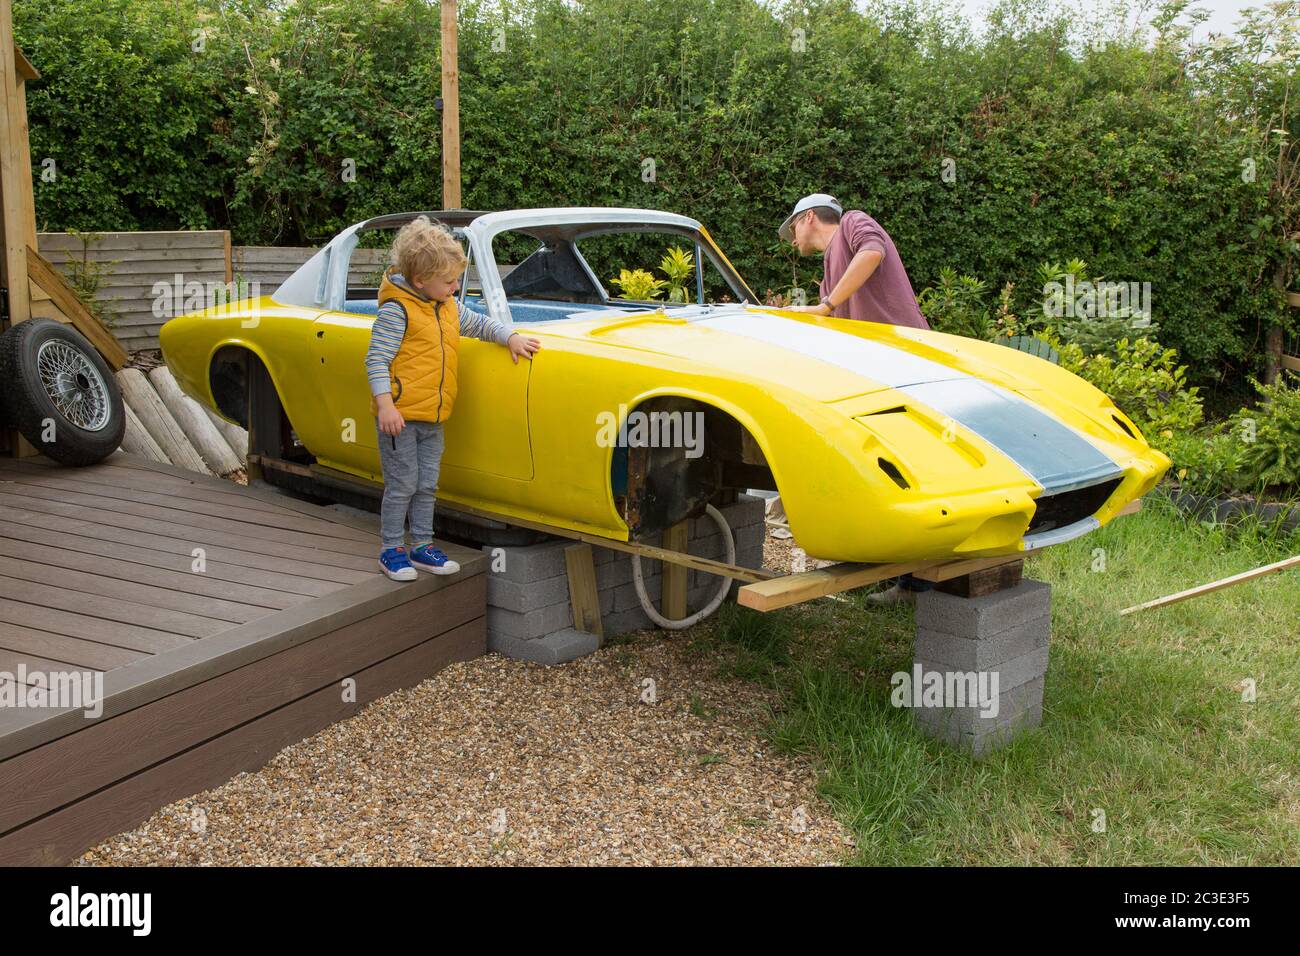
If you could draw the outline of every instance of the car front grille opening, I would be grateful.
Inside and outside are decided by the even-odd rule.
[[[1122,480],[1122,476],[1095,485],[1051,495],[1044,495],[1037,499],[1035,513],[1025,534],[1029,535],[1065,527],[1095,514],[1109,498]]]

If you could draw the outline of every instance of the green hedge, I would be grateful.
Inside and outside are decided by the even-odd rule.
[[[1218,95],[1197,95],[1178,49],[1117,36],[1101,51],[1079,44],[1081,26],[1045,15],[1033,1],[1004,8],[986,39],[974,41],[959,23],[893,2],[885,14],[862,14],[843,0],[786,4],[776,11],[749,0],[693,0],[688,4],[619,0],[527,0],[502,8],[472,0],[462,4],[460,36],[464,206],[483,209],[562,204],[643,205],[685,212],[703,220],[755,288],[814,283],[821,260],[797,260],[774,230],[800,194],[823,189],[877,217],[894,236],[919,292],[947,265],[999,287],[1014,280],[1019,310],[1035,309],[1034,269],[1041,262],[1079,257],[1106,279],[1149,283],[1163,343],[1176,348],[1198,382],[1239,374],[1258,362],[1265,328],[1286,320],[1271,278],[1284,255],[1260,221],[1270,213],[1270,153]],[[372,213],[440,206],[439,6],[420,0],[231,0],[15,0],[17,37],[45,77],[29,89],[33,158],[55,157],[59,178],[36,184],[38,218],[45,229],[230,228],[238,244],[308,244]],[[1246,157],[1258,163],[1256,182],[1242,181]],[[955,182],[940,176],[946,157],[955,161]],[[655,181],[642,180],[645,159],[655,161]],[[342,176],[348,159],[355,161],[355,182]]]

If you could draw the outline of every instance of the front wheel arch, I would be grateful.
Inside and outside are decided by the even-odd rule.
[[[778,491],[776,479],[761,445],[750,429],[732,413],[701,398],[672,394],[650,395],[631,408],[621,427],[610,465],[610,485],[616,509],[627,524],[632,539],[653,535],[688,518],[703,514],[707,505],[729,490],[743,491],[749,488]],[[653,444],[635,444],[648,436]],[[637,425],[644,426],[641,435],[636,434]]]

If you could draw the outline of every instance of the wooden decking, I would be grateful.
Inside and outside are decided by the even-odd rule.
[[[485,555],[451,544],[440,545],[463,565],[461,574],[396,585],[379,573],[374,522],[119,453],[100,465],[73,470],[42,459],[0,459],[0,679],[11,702],[53,672],[103,674],[103,714],[89,718],[82,708],[0,706],[0,864],[67,862],[96,841],[137,824],[160,806],[262,765],[285,746],[355,712],[380,695],[418,682],[449,662],[481,655],[485,648]]]

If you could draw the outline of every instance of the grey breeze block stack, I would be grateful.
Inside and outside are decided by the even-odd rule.
[[[487,587],[487,648],[506,656],[548,664],[562,663],[593,652],[601,643],[595,635],[574,629],[564,550],[576,542],[567,538],[521,547],[503,547],[489,567]],[[630,553],[592,545],[593,558],[603,629],[606,637],[655,626],[642,609],[634,587]],[[761,567],[765,532],[763,499],[740,494],[735,502],[719,509],[732,529],[736,546],[736,565]],[[723,558],[723,539],[711,517],[703,516],[690,522],[688,550],[693,556],[717,559]],[[689,569],[687,573],[688,613],[699,609],[717,592],[719,577]],[[658,606],[662,581],[662,563],[643,559],[642,568],[648,596]],[[659,546],[662,536],[655,535],[643,543]],[[486,545],[481,549],[491,557],[496,549]]]
[[[965,598],[933,590],[917,594],[914,665],[920,664],[924,672],[998,672],[999,707],[996,716],[982,716],[980,707],[914,707],[913,714],[923,732],[980,756],[1007,743],[1020,731],[1041,724],[1044,685],[1048,662],[1050,627],[1050,585],[1025,579],[1016,586],[976,598]]]

